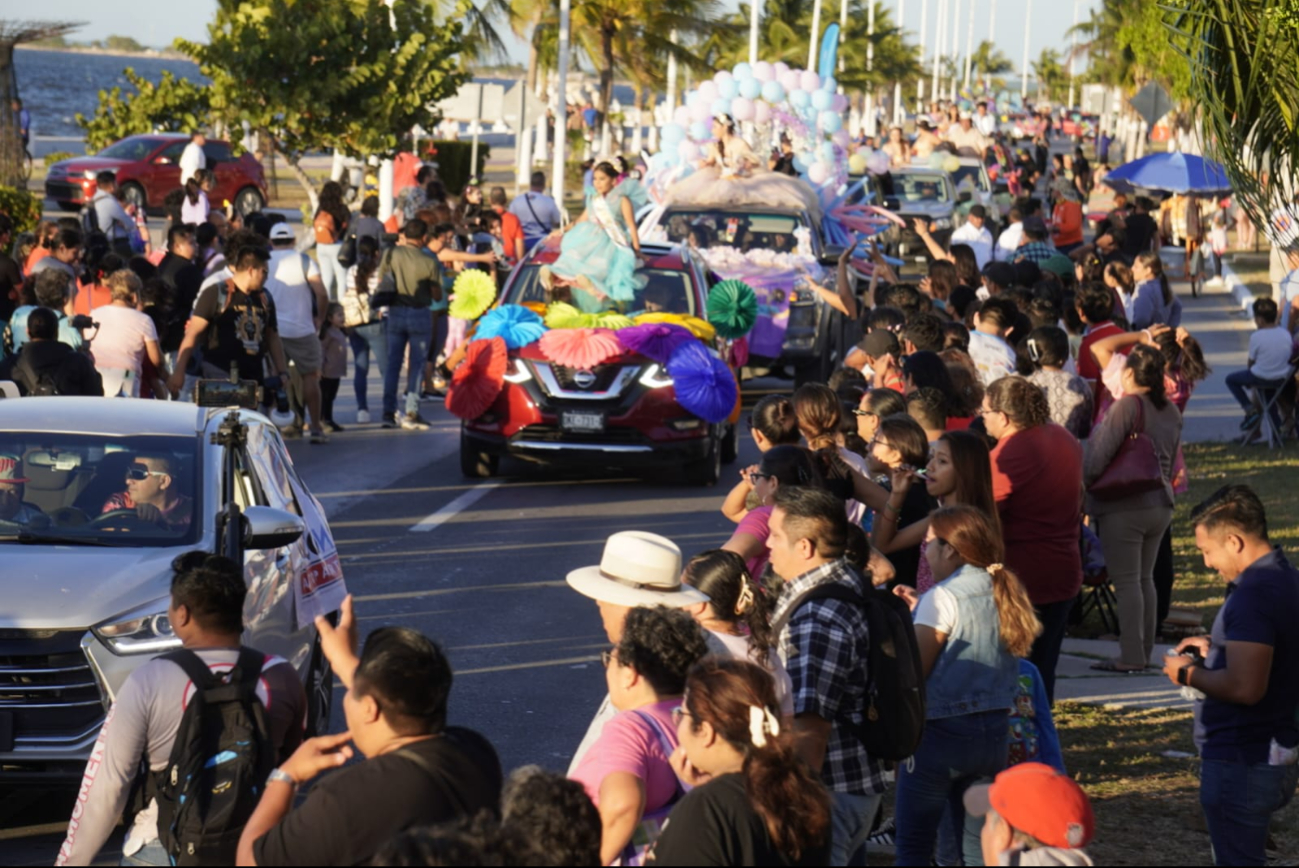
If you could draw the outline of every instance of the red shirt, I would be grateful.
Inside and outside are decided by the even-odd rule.
[[[1063,427],[1050,422],[1002,438],[991,452],[993,490],[1003,527],[1007,566],[1020,578],[1035,606],[1068,600],[1079,594],[1083,577],[1079,542],[1082,517],[1083,450],[1078,440]]]
[[[111,290],[108,286],[97,284],[79,285],[74,307],[75,313],[81,315],[90,315],[94,309],[108,305],[112,303]]]
[[[502,239],[506,257],[512,262],[518,260],[517,252],[520,244],[524,242],[524,235],[519,218],[504,208],[494,206],[493,210],[502,218]]]
[[[1091,350],[1091,346],[1098,341],[1110,336],[1122,333],[1122,329],[1109,320],[1101,324],[1091,326],[1084,337],[1080,345],[1077,361],[1077,367],[1078,375],[1085,380],[1092,381],[1093,385],[1101,379],[1102,372]]]

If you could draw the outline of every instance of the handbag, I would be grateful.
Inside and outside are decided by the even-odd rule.
[[[342,267],[349,268],[356,264],[358,254],[357,247],[357,237],[350,226],[342,240],[337,255],[337,260]]]
[[[1165,484],[1163,470],[1153,442],[1144,431],[1144,401],[1136,396],[1138,411],[1136,427],[1123,442],[1115,456],[1100,477],[1089,487],[1088,492],[1098,500],[1107,501],[1120,500],[1161,489]]]
[[[371,295],[370,306],[372,311],[393,306],[398,296],[395,274],[391,267],[391,248],[384,255],[380,265],[380,280],[375,292]]]

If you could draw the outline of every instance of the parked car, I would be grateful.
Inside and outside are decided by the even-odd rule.
[[[695,244],[705,248],[730,247],[743,254],[760,249],[782,254],[799,252],[800,236],[807,237],[810,256],[833,271],[843,247],[825,244],[817,220],[805,210],[751,206],[717,207],[669,204],[652,209],[639,225],[640,238],[680,244]],[[774,367],[793,366],[796,384],[826,381],[846,348],[841,341],[843,318],[800,278],[790,278],[788,283],[755,287],[759,312],[758,321],[749,337],[751,367]],[[720,279],[737,276],[718,269]],[[695,242],[689,239],[695,229]]]
[[[80,778],[109,707],[129,674],[154,656],[180,646],[167,619],[172,560],[190,550],[229,551],[220,518],[231,499],[242,508],[242,542],[249,594],[245,605],[246,644],[289,661],[297,668],[309,695],[308,728],[312,734],[328,731],[334,678],[311,619],[304,616],[303,599],[342,575],[322,508],[297,475],[279,432],[258,413],[143,400],[59,397],[0,401],[0,455],[18,457],[26,510],[0,520],[0,592],[5,602],[0,615],[0,765],[6,784]],[[190,505],[166,526],[145,521],[120,501],[127,474],[140,457],[169,461],[174,483]],[[236,420],[246,435],[246,446],[226,447],[220,434]]]
[[[880,177],[868,173],[861,175],[850,175],[844,198],[845,205],[869,204],[884,207],[887,197],[883,186],[891,182],[888,176]],[[874,236],[874,240],[887,256],[896,256],[902,230],[891,223],[886,229]]]
[[[97,154],[59,161],[50,167],[45,184],[45,195],[66,210],[77,210],[97,192],[96,174],[104,169],[113,171],[126,199],[140,208],[160,209],[167,194],[180,186],[180,156],[191,139],[188,135],[160,133],[130,136],[112,144]],[[248,152],[235,157],[228,142],[209,140],[204,147],[207,169],[215,174],[216,186],[209,196],[212,207],[219,208],[228,199],[241,215],[262,210],[267,202],[267,189],[264,171],[259,161]]]
[[[933,237],[941,245],[947,248],[952,232],[964,221],[958,210],[958,201],[952,176],[941,170],[918,165],[897,168],[892,171],[893,195],[885,197],[886,206],[904,220],[907,225],[900,235],[899,256],[904,257],[918,253],[923,257],[928,255],[926,246],[914,230],[914,220],[920,218],[928,220]]]
[[[639,354],[625,353],[587,371],[554,364],[533,344],[512,352],[503,390],[486,414],[462,424],[460,457],[462,473],[470,478],[496,475],[503,455],[541,462],[564,462],[627,469],[680,467],[690,482],[713,485],[720,477],[722,464],[735,461],[739,444],[735,418],[713,425],[683,409],[676,400],[672,381],[662,366]],[[648,278],[647,289],[654,288],[669,297],[668,312],[705,317],[709,283],[704,265],[680,245],[641,244],[646,261],[638,273]],[[559,241],[550,239],[540,243],[511,275],[501,294],[502,303],[543,304],[546,294],[539,280],[539,269],[559,258]],[[643,289],[630,309],[643,310]]]

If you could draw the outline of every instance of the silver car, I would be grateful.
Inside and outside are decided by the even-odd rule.
[[[248,593],[245,609],[245,644],[290,661],[297,669],[310,696],[308,725],[311,733],[328,731],[333,675],[320,649],[313,623],[297,609],[319,585],[342,577],[322,507],[298,477],[278,432],[268,419],[253,412],[154,401],[90,398],[0,400],[0,691],[0,773],[9,784],[80,776],[109,706],[128,675],[146,660],[180,645],[167,620],[172,559],[189,550],[220,551],[225,507],[232,500],[243,510],[241,527]],[[158,499],[155,491],[140,487],[155,478],[172,489],[161,513],[139,513],[130,495]],[[247,445],[227,446],[220,429],[236,421]]]

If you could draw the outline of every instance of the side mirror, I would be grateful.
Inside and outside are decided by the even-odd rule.
[[[251,506],[243,511],[243,543],[246,550],[264,550],[280,548],[290,545],[299,540],[305,532],[305,525],[301,518],[284,510],[261,506]]]

